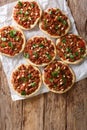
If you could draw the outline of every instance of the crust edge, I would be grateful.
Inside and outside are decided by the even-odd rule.
[[[61,61],[57,61],[60,62],[66,65],[66,67],[67,65],[69,69],[73,76],[72,85],[67,88],[66,90],[62,91],[57,91],[49,88],[47,84],[45,83],[44,78],[44,70],[42,74],[42,79],[44,84],[50,91],[58,94],[62,94],[66,92],[72,88],[76,80],[76,77],[74,71],[70,68],[72,67],[70,67],[66,64]]]
[[[19,93],[15,90],[13,85],[12,82],[12,78],[13,72],[15,72],[18,68],[18,67],[22,65],[22,64],[18,66],[12,71],[11,75],[10,80],[11,89],[15,92],[14,93],[21,97],[26,99],[27,98],[31,97],[37,93],[40,89],[42,84],[42,75],[40,71],[37,67],[33,66],[33,68],[39,71],[40,80],[39,87],[32,93],[28,95],[24,95],[24,96]],[[32,65],[30,64],[23,64],[26,66]]]
[[[13,56],[0,52],[1,55],[7,56],[11,58],[16,56],[20,54],[22,52],[23,52],[26,42],[25,36],[22,30],[18,28],[15,26],[9,26],[11,27],[18,31],[22,33],[22,37],[24,41],[24,42],[20,51],[18,52],[20,53],[17,53]],[[1,28],[0,29],[4,29],[2,28],[6,27],[10,25],[5,25],[7,26],[4,26]]]
[[[86,48],[86,53],[82,56],[84,56],[84,58],[80,58],[80,59],[74,62],[69,62],[71,61],[64,60],[60,57],[57,55],[60,59],[61,60],[65,63],[68,64],[75,65],[81,63],[87,55],[87,47],[86,42],[82,39],[83,38],[79,36],[74,34],[70,34],[70,35],[74,35],[79,37],[84,41]],[[60,39],[57,39],[56,43],[56,47],[57,45],[60,41]],[[56,50],[57,52],[57,49]]]
[[[12,16],[13,21],[16,25],[16,26],[24,30],[30,30],[34,28],[37,24],[41,17],[42,13],[42,11],[40,5],[34,0],[20,0],[22,1],[26,1],[31,2],[35,1],[37,4],[40,10],[40,17],[38,18],[37,19],[34,24],[29,27],[31,28],[25,28],[16,22],[16,19],[15,21],[13,15],[14,9],[13,7]],[[17,1],[16,4],[18,3]]]

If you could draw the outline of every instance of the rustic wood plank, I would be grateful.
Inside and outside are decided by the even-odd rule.
[[[4,71],[2,70],[1,63],[0,64],[0,82],[1,80],[0,87],[0,130],[22,130],[21,126],[22,128],[22,101],[13,102],[11,98],[9,89],[6,78]]]
[[[44,96],[43,95],[39,95],[39,96],[34,97],[30,99],[28,99],[24,101],[23,102],[23,130],[43,130],[43,118],[44,112],[43,114],[44,106]]]
[[[44,121],[43,119],[44,125],[44,129],[42,130],[66,130],[66,94],[61,95],[55,94],[54,94],[50,92],[49,94],[45,94],[45,99],[44,114]]]
[[[67,130],[87,130],[87,79],[85,79],[76,84],[74,88],[69,92],[68,91],[67,100]],[[68,0],[68,3],[73,15],[79,34],[86,40],[87,40],[87,10],[86,6],[87,4],[87,0],[82,0],[84,1],[78,0],[80,1],[74,0]]]

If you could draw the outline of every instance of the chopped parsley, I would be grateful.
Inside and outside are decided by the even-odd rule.
[[[56,77],[60,74],[59,73],[58,71],[54,71],[50,74],[54,77]]]
[[[19,80],[23,82],[26,82],[27,80],[28,79],[24,77],[20,77]]]
[[[80,48],[80,52],[84,52],[85,51],[84,48]]]
[[[6,46],[3,42],[0,46],[3,47],[5,47]]]
[[[48,80],[51,82],[53,82],[53,79],[51,78]]]
[[[64,19],[62,22],[65,26],[67,23]]]
[[[56,14],[59,13],[59,9],[56,9]]]
[[[50,15],[53,14],[52,10],[50,10],[49,13]]]
[[[31,6],[33,9],[35,5],[32,3],[31,2]]]
[[[55,27],[56,30],[59,28],[57,24]]]
[[[13,46],[14,47],[12,42],[8,42],[8,46],[12,48],[13,50]]]
[[[52,58],[50,54],[47,53],[45,54],[50,61]]]
[[[34,49],[35,48],[38,46],[35,44],[32,45]]]
[[[66,25],[68,23],[66,21],[61,18],[63,17],[58,16],[57,20],[61,22],[62,22],[63,25]]]
[[[40,44],[39,45],[40,48],[44,48],[45,47],[42,43]]]
[[[72,51],[71,50],[68,46],[66,49],[66,53],[67,51],[68,53]]]
[[[64,37],[62,40],[63,43],[66,43],[66,39]]]
[[[33,87],[36,86],[36,82],[33,82],[29,85]]]
[[[70,58],[73,59],[74,59],[74,55],[72,54],[70,54]]]
[[[33,54],[35,57],[36,58],[40,57],[39,56],[37,52],[33,52]]]
[[[21,1],[18,1],[18,5],[20,6],[24,6],[23,5]]]
[[[26,95],[26,91],[24,90],[22,90],[21,95]]]
[[[29,54],[28,53],[24,53],[24,56],[25,58],[29,58]]]
[[[28,74],[28,78],[30,79],[31,78],[31,74]]]
[[[10,33],[10,37],[14,38],[16,34],[16,30],[11,30]]]
[[[80,54],[77,52],[75,52],[75,56],[78,56]]]

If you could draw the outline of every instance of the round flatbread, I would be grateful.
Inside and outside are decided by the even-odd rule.
[[[41,76],[41,74],[38,68],[34,67],[33,66],[28,64],[28,65],[23,64],[19,66],[12,72],[11,80],[11,84],[12,88],[18,95],[26,97],[29,97],[33,95],[40,89],[42,81]]]
[[[22,31],[19,29],[15,27],[11,26],[3,26],[5,27],[0,28],[0,53],[7,56],[11,57],[15,57],[13,56],[17,55],[23,51],[25,44],[25,37]]]
[[[18,1],[13,10],[13,14],[12,15],[13,19],[17,26],[21,28],[21,29],[28,30],[29,30],[35,27],[39,20],[41,16],[42,12],[42,11],[38,3],[34,0],[20,0],[22,1]]]
[[[27,43],[24,50],[24,56],[27,60],[28,62],[36,66],[44,66],[48,64],[54,60],[56,56],[56,48],[54,43],[49,39],[45,37],[40,36],[37,36],[33,37],[27,41]]]
[[[87,52],[86,46],[87,48],[86,43],[81,37],[80,37],[76,35],[72,34],[68,34],[64,36],[57,40],[56,45],[57,50],[57,54],[60,58],[60,59],[66,63],[71,64],[77,64],[81,62],[84,58],[86,55],[86,50]]]
[[[75,75],[71,68],[67,65],[64,63],[60,61],[55,60],[55,61],[52,62],[52,63],[45,67],[44,71],[43,72],[43,81],[46,87],[51,91],[55,93],[60,93],[58,94],[64,93],[70,89],[73,85],[75,81]]]
[[[39,26],[42,31],[47,34],[51,37],[56,38],[60,38],[58,37],[63,36],[68,33],[68,32],[70,28],[70,22],[68,18],[60,9],[56,8],[51,8],[45,11],[44,12],[42,16],[41,21],[39,24]]]

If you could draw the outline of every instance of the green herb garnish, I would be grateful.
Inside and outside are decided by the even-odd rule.
[[[12,48],[13,50],[13,46],[14,47],[12,42],[8,42],[8,46]]]
[[[15,30],[11,30],[10,33],[10,37],[14,38],[16,34],[16,31]]]
[[[33,87],[36,85],[36,82],[33,82],[29,85]]]
[[[78,56],[80,54],[77,52],[75,52],[75,55]]]
[[[28,53],[24,53],[24,56],[25,58],[29,58],[29,54]]]
[[[80,52],[84,52],[85,51],[84,48],[80,48]]]
[[[59,11],[59,9],[56,9],[56,15]]]
[[[26,95],[26,91],[24,90],[22,90],[21,95]]]
[[[3,47],[5,47],[6,46],[3,42],[0,46]]]
[[[48,79],[51,81],[49,82],[53,82],[53,79],[52,78]]]
[[[46,47],[42,44],[39,44],[40,49],[41,48],[42,48]]]
[[[69,52],[67,53],[71,52],[71,50],[68,46],[68,48],[66,48],[66,52]]]
[[[49,13],[50,15],[53,14],[52,10],[50,10]]]
[[[40,57],[39,56],[37,52],[33,52],[33,54],[35,57],[36,58]]]
[[[18,79],[22,81],[24,82],[28,81],[27,80],[25,77],[22,77]]]
[[[73,59],[74,59],[74,55],[72,54],[70,54],[70,58]]]
[[[55,27],[56,30],[59,28],[57,24]]]
[[[62,22],[65,26],[67,23],[64,19]]]
[[[28,74],[28,78],[30,79],[31,78],[31,74]]]
[[[59,15],[57,19],[58,21],[62,21],[63,20]]]
[[[59,73],[58,71],[54,71],[50,74],[54,77],[57,77]]]
[[[35,5],[32,3],[31,2],[31,6],[33,9]]]
[[[20,6],[24,6],[23,5],[21,1],[18,1],[18,5]]]
[[[32,45],[34,49],[35,48],[37,47],[37,44],[34,44]]]
[[[52,58],[50,54],[47,53],[45,54],[50,61]]]
[[[5,41],[8,40],[4,37],[1,38],[2,41]]]
[[[22,14],[23,12],[21,9],[18,13],[18,14]]]
[[[66,43],[66,39],[64,37],[62,40],[63,43]]]

